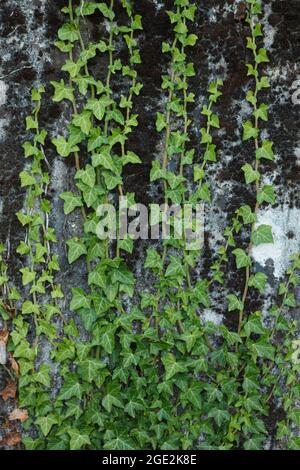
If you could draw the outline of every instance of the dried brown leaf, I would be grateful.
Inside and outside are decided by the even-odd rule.
[[[16,408],[10,413],[8,418],[9,418],[10,421],[17,420],[21,420],[19,421],[23,422],[28,419],[28,411],[25,409],[20,409]]]
[[[17,387],[15,382],[12,381],[8,383],[8,384],[4,389],[0,391],[0,395],[5,402],[8,398],[15,398],[17,390]]]
[[[1,444],[13,446],[19,444],[21,441],[21,435],[19,432],[15,432],[15,431],[13,432],[9,432],[1,442],[0,442]]]
[[[11,367],[12,371],[13,370],[17,377],[19,377],[19,366],[17,362],[13,357],[11,353],[9,353],[8,357]]]

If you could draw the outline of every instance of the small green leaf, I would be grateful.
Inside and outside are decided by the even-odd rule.
[[[243,222],[245,225],[248,224],[254,224],[252,223],[256,222],[256,214],[252,212],[252,210],[250,206],[246,205],[240,207],[237,212],[239,216],[240,216],[243,218]]]
[[[228,308],[229,311],[233,311],[236,310],[241,311],[244,309],[244,305],[242,301],[238,299],[236,295],[232,294],[230,294],[226,296],[227,300],[229,301]]]
[[[84,134],[88,135],[90,131],[92,126],[91,117],[91,112],[86,110],[85,110],[78,114],[74,114],[72,122],[75,126],[79,127]]]
[[[79,179],[80,180],[86,185],[91,188],[95,187],[96,179],[96,173],[94,167],[89,164],[87,164],[84,170],[82,169],[77,171],[75,177],[75,179]]]
[[[83,205],[83,204],[80,196],[77,195],[70,192],[65,192],[60,195],[60,199],[64,200],[64,212],[66,215],[71,213],[75,208],[84,206]]]
[[[236,258],[236,265],[238,269],[251,266],[251,259],[249,255],[247,255],[245,251],[239,248],[238,248],[232,251]]]
[[[271,204],[275,204],[276,200],[276,198],[274,188],[272,185],[264,185],[259,193],[258,192],[257,199],[258,203],[261,204],[264,202],[270,203]]]
[[[273,161],[275,158],[272,147],[273,147],[273,142],[271,141],[263,140],[262,146],[256,150],[256,157],[258,160],[263,159],[265,159]]]
[[[209,417],[213,417],[218,427],[222,426],[223,423],[229,421],[231,416],[230,415],[226,410],[213,409],[209,411],[208,416]]]
[[[91,285],[95,285],[103,289],[107,288],[106,287],[106,276],[103,272],[95,270],[89,273],[88,280],[88,284]]]
[[[265,340],[261,338],[261,340],[254,343],[251,346],[252,351],[259,357],[264,358],[271,359],[269,360],[274,360],[274,347]]]
[[[171,256],[171,261],[168,266],[166,270],[165,275],[167,277],[173,277],[179,275],[184,275],[185,273],[182,263],[181,259],[179,257]]]
[[[52,98],[54,102],[60,102],[65,99],[72,101],[74,100],[73,91],[73,89],[68,86],[66,86],[62,78],[60,81],[61,82],[51,81],[51,83],[54,88],[54,94],[53,98]]]
[[[84,289],[74,288],[72,290],[72,300],[70,305],[70,309],[74,311],[84,308],[89,309],[90,307],[90,301],[83,290]]]
[[[132,164],[138,164],[142,163],[141,159],[135,153],[131,151],[127,151],[127,152],[123,160],[123,165],[125,165],[129,163]]]
[[[78,40],[79,40],[79,32],[77,28],[74,23],[65,23],[58,31],[58,36],[61,41],[67,41],[74,42]]]
[[[253,112],[254,116],[258,119],[262,119],[260,120],[267,121],[268,119],[268,112],[269,106],[263,103],[262,103],[257,110]]]
[[[252,437],[246,441],[245,440],[244,446],[243,444],[245,450],[262,450],[263,448],[263,444],[265,440],[265,437],[257,436],[258,437],[254,436]]]
[[[165,119],[165,115],[159,112],[157,113],[156,124],[156,130],[159,132],[161,132],[166,126],[167,125]]]
[[[30,283],[33,282],[36,276],[36,272],[32,271],[31,272],[28,267],[20,269],[20,270],[22,274],[22,282],[23,286],[25,286]]]
[[[259,335],[261,335],[265,334],[265,330],[262,324],[261,316],[262,318],[261,312],[257,312],[252,314],[247,318],[247,321],[244,326],[245,333],[249,336],[252,333]]]
[[[249,286],[257,289],[261,292],[259,293],[264,293],[267,280],[267,275],[261,272],[258,272],[256,273],[250,277],[249,282]]]
[[[105,103],[103,103],[101,99],[91,98],[87,101],[87,103],[85,107],[88,110],[92,111],[95,117],[100,121],[102,120],[105,114]]]
[[[255,60],[257,64],[269,62],[269,58],[268,57],[267,52],[264,48],[260,48],[257,55]]]
[[[66,140],[63,136],[58,136],[60,137],[54,138],[53,137],[52,142],[56,147],[57,152],[60,156],[64,157],[67,157],[73,152],[79,151],[79,147],[76,145],[71,145],[71,143]]]
[[[252,138],[256,139],[258,136],[258,129],[257,129],[253,126],[252,122],[248,120],[243,125],[243,131],[244,129],[243,135],[243,139],[244,141],[248,140]]]
[[[20,173],[21,187],[24,187],[34,185],[36,184],[36,180],[35,179],[32,175],[25,171],[23,171]]]
[[[246,163],[247,164],[243,165],[242,169],[244,173],[246,183],[249,184],[257,180],[259,180],[260,175],[258,171],[254,170],[250,164]]]

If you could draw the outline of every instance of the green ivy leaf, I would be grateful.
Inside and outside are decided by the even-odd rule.
[[[253,115],[258,119],[260,119],[264,121],[268,121],[268,112],[269,106],[263,103],[261,104],[260,104],[259,108],[253,112]]]
[[[40,417],[35,420],[35,424],[39,426],[41,429],[44,436],[47,436],[55,424],[58,424],[58,419],[52,414],[50,414],[44,417]]]
[[[130,414],[128,415],[135,419],[136,415],[136,412],[139,411],[143,411],[144,409],[144,405],[132,398],[126,405],[124,409],[125,413]]]
[[[248,120],[244,123],[243,124],[243,139],[244,141],[248,140],[252,138],[256,139],[258,136],[258,129],[257,129],[253,126],[252,122]]]
[[[196,409],[200,410],[202,409],[201,394],[201,384],[197,383],[193,383],[188,389],[186,392],[186,398],[191,404],[195,406]]]
[[[73,397],[75,397],[80,400],[82,395],[82,387],[77,378],[75,377],[70,377],[65,379],[65,381],[60,391],[58,396],[58,400],[68,400]]]
[[[252,223],[256,222],[256,214],[253,212],[252,211],[251,207],[247,205],[240,207],[237,212],[239,216],[240,216],[243,218],[243,222],[245,225],[248,224],[254,224]]]
[[[34,185],[36,184],[36,180],[35,179],[32,175],[25,171],[23,171],[20,173],[21,187],[24,187]]]
[[[52,139],[52,143],[56,146],[57,153],[61,156],[63,157],[67,157],[73,152],[79,151],[79,147],[76,145],[71,145],[71,143],[67,141],[66,140],[63,136],[60,136],[60,137]]]
[[[135,153],[131,151],[127,151],[123,160],[123,165],[125,165],[129,163],[132,164],[138,164],[142,163],[141,159]]]
[[[272,233],[272,227],[268,225],[264,224],[262,224],[255,229],[252,235],[251,240],[254,246],[256,246],[267,243],[274,243],[274,241]]]
[[[106,288],[106,276],[103,272],[95,270],[89,273],[88,280],[88,284],[91,285],[96,285],[96,286],[101,288],[104,289]]]
[[[60,199],[64,200],[64,212],[66,215],[71,213],[75,208],[84,206],[83,205],[83,204],[80,196],[77,195],[70,192],[65,192],[60,195]]]
[[[264,185],[259,193],[258,192],[257,199],[258,203],[261,204],[264,202],[270,203],[271,204],[275,204],[276,200],[276,198],[274,188],[272,185]]]
[[[265,330],[262,324],[262,321],[261,316],[262,318],[261,312],[257,312],[252,314],[248,317],[247,321],[244,326],[244,330],[247,336],[250,336],[251,333],[258,334],[256,335],[261,335],[265,334]]]
[[[214,418],[215,421],[218,427],[222,426],[222,424],[230,420],[230,415],[227,410],[213,409],[209,411],[208,416]]]
[[[146,268],[156,269],[154,268],[160,269],[162,266],[162,261],[160,256],[156,249],[152,248],[149,248],[147,251],[147,255],[144,266]]]
[[[259,180],[260,175],[258,171],[254,170],[250,164],[246,163],[247,164],[243,165],[242,170],[243,170],[246,183],[249,184],[257,180]]]
[[[123,408],[123,404],[119,397],[117,393],[113,391],[109,392],[111,393],[106,394],[102,400],[102,406],[110,413],[111,413],[113,406],[120,408]]]
[[[244,442],[244,449],[247,450],[262,450],[264,441],[265,441],[265,437],[259,436],[254,436]]]
[[[97,379],[100,370],[106,367],[105,363],[98,361],[100,360],[92,359],[87,359],[85,360],[80,362],[78,369],[78,373],[82,379],[90,383],[95,380]]]
[[[123,436],[122,437],[118,437],[114,439],[107,441],[104,445],[104,449],[109,450],[118,450],[122,451],[127,450],[134,450],[136,449],[135,445],[132,441],[132,440]]]
[[[91,444],[89,437],[87,434],[81,434],[79,430],[75,429],[69,429],[68,432],[71,438],[70,441],[70,450],[79,450],[83,447]]]
[[[31,270],[27,267],[25,268],[20,269],[20,271],[22,274],[22,282],[23,286],[25,286],[34,281],[36,276],[36,272],[34,271],[29,271]]]
[[[251,344],[250,348],[258,357],[267,359],[274,360],[274,347],[264,339],[260,339],[262,340],[256,342],[256,343]]]
[[[251,260],[250,256],[247,255],[245,251],[239,248],[238,248],[232,251],[236,258],[236,263],[237,269],[241,269],[242,268],[251,266]]]
[[[183,275],[185,274],[184,267],[183,267],[181,259],[179,257],[171,256],[171,260],[166,270],[165,275],[167,277],[172,277],[180,275],[184,276]]]
[[[229,311],[233,311],[236,310],[241,311],[244,309],[244,305],[242,301],[238,299],[236,295],[232,294],[230,294],[226,296],[226,297],[229,302],[228,309]]]
[[[255,60],[257,64],[269,62],[269,58],[268,57],[267,52],[264,48],[260,48],[257,55],[256,56]]]
[[[83,62],[79,61],[75,62],[72,60],[67,59],[64,65],[63,64],[62,70],[68,72],[71,78],[75,78],[79,73],[83,65]]]
[[[216,145],[214,144],[209,144],[207,150],[205,152],[204,156],[204,160],[207,161],[216,162]]]
[[[132,238],[129,237],[131,236],[127,236],[127,237],[121,240],[119,240],[119,248],[131,254],[133,251],[134,246],[134,242]]]
[[[83,242],[79,239],[75,237],[74,238],[69,240],[66,242],[68,246],[68,262],[71,264],[76,261],[79,257],[85,254],[87,254],[87,250]]]
[[[82,308],[86,308],[89,309],[90,307],[90,301],[83,290],[84,289],[77,288],[73,288],[72,291],[72,300],[70,305],[70,309],[74,311],[78,310]]]
[[[256,150],[256,157],[258,160],[263,159],[265,159],[273,161],[275,158],[272,147],[273,147],[273,142],[271,141],[263,140],[262,146]]]
[[[73,117],[72,123],[76,126],[80,128],[82,132],[86,135],[88,135],[92,127],[91,116],[91,112],[86,110],[85,110],[78,114],[74,114]]]
[[[162,356],[162,362],[164,366],[166,375],[166,380],[169,380],[178,373],[183,372],[185,372],[185,366],[177,362],[175,356],[172,354],[166,354]]]
[[[54,102],[60,102],[65,99],[72,101],[74,100],[73,91],[73,89],[68,86],[66,86],[63,79],[61,79],[60,82],[52,81],[50,82],[51,84],[54,88],[54,94],[53,98],[52,98]]]
[[[77,28],[74,23],[65,23],[58,31],[58,36],[61,41],[69,41],[73,43],[74,42],[78,40],[79,40],[79,32]]]
[[[267,275],[261,272],[258,272],[256,273],[250,277],[249,282],[249,287],[253,287],[259,290],[260,293],[264,293],[266,285],[267,279]]]
[[[76,172],[75,179],[79,179],[80,180],[86,185],[91,188],[95,187],[96,179],[96,173],[94,167],[89,164],[87,164],[84,170],[82,169],[81,169]]]
[[[108,327],[107,328],[102,335],[101,340],[101,344],[105,350],[108,354],[112,354],[114,350],[115,344],[115,328],[112,326]]]
[[[88,110],[92,111],[94,116],[100,121],[102,120],[105,114],[106,107],[104,102],[100,99],[92,98],[90,98],[87,102],[86,106],[84,107]]]

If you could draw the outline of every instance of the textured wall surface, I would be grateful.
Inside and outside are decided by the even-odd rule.
[[[61,78],[60,70],[64,57],[53,45],[61,20],[60,8],[66,4],[65,0],[0,0],[0,158],[1,162],[0,183],[0,239],[9,246],[9,261],[10,276],[17,285],[20,281],[18,271],[24,261],[15,255],[15,249],[23,234],[23,229],[16,220],[15,213],[23,207],[24,191],[20,188],[18,175],[25,165],[21,147],[26,135],[24,121],[31,108],[30,93],[32,86],[45,83],[47,92],[42,111],[42,123],[52,137],[68,117],[69,110],[51,101],[50,80]],[[252,158],[252,147],[241,143],[241,126],[250,111],[245,96],[249,81],[245,69],[248,53],[245,46],[246,26],[239,13],[239,0],[194,0],[198,6],[197,21],[194,26],[199,38],[190,58],[195,64],[196,76],[192,78],[191,87],[197,98],[193,112],[193,144],[198,150],[201,121],[200,109],[206,100],[208,83],[218,77],[224,80],[223,95],[219,102],[217,111],[220,117],[221,129],[214,134],[218,152],[218,164],[211,167],[210,174],[214,202],[206,215],[206,231],[212,235],[206,237],[202,269],[206,270],[212,254],[222,239],[223,230],[237,207],[244,203],[253,205],[254,197],[243,185],[241,166]],[[266,92],[265,101],[270,104],[270,118],[266,126],[265,137],[274,140],[275,162],[263,163],[264,173],[276,187],[279,201],[274,208],[260,211],[259,221],[273,226],[275,242],[273,246],[257,247],[254,252],[256,262],[266,270],[274,289],[287,266],[289,255],[300,248],[300,196],[299,192],[300,174],[300,104],[292,104],[293,84],[300,76],[300,2],[296,0],[266,0],[264,10],[265,44],[271,59],[266,68],[272,87]],[[170,35],[169,20],[164,10],[173,8],[170,0],[137,0],[135,11],[143,16],[144,29],[140,41],[142,64],[139,68],[139,76],[145,88],[135,102],[140,124],[131,137],[131,149],[141,157],[143,164],[133,174],[128,168],[125,180],[126,189],[137,193],[137,202],[160,202],[161,193],[156,185],[150,186],[149,175],[152,160],[163,150],[155,129],[155,114],[162,106],[161,75],[167,68],[166,58],[161,55],[161,42]],[[65,223],[59,194],[72,188],[73,170],[67,161],[56,156],[53,146],[48,143],[47,156],[51,166],[51,196],[53,204],[52,222],[60,241],[57,248],[61,259],[60,281],[66,294],[65,307],[67,315],[70,288],[82,283],[83,264],[78,263],[78,269],[71,271],[67,261],[64,241],[81,230],[76,214]],[[215,295],[214,304],[205,313],[206,317],[217,322],[225,320],[224,293]],[[144,247],[142,242],[136,244],[136,249],[127,262],[139,274],[143,259]],[[90,24],[86,19],[85,37],[101,38],[101,26],[94,20]],[[243,280],[229,274],[234,264],[233,258],[228,267],[228,280],[226,288],[241,290]],[[0,397],[0,416],[5,415],[13,406],[13,400],[2,401]],[[91,67],[94,74],[100,74],[105,65],[96,63]],[[0,390],[5,386],[6,373],[0,368]],[[274,413],[280,412],[274,403]],[[123,90],[121,84],[115,92]]]

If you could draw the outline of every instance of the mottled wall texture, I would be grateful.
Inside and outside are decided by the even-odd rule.
[[[50,80],[59,80],[64,56],[53,46],[57,31],[63,19],[59,9],[65,5],[65,0],[0,0],[0,158],[1,162],[0,181],[0,239],[9,246],[9,274],[16,284],[20,283],[18,271],[23,261],[15,254],[16,247],[24,232],[14,214],[23,207],[24,195],[19,183],[19,174],[25,164],[21,147],[26,135],[24,121],[31,108],[30,99],[31,88],[40,84],[46,85],[46,94],[41,115],[43,125],[53,137],[68,118],[68,112],[63,105],[52,102]],[[211,254],[222,240],[223,230],[237,207],[244,203],[253,205],[253,196],[243,184],[242,164],[248,160],[249,147],[241,142],[242,124],[249,111],[245,96],[250,81],[245,72],[247,58],[246,39],[246,26],[239,12],[240,0],[195,0],[198,10],[194,29],[200,39],[191,52],[197,75],[191,79],[191,87],[197,98],[193,111],[193,145],[199,149],[200,111],[207,97],[208,82],[217,78],[224,79],[223,95],[218,104],[221,127],[214,136],[218,151],[218,163],[209,169],[214,202],[206,215],[206,230],[211,236],[206,238],[203,262],[204,271],[208,265]],[[291,253],[299,250],[300,242],[300,96],[295,89],[300,87],[300,56],[300,0],[264,0],[265,47],[269,50],[270,62],[265,69],[271,84],[266,100],[270,105],[270,118],[266,125],[265,137],[274,141],[275,162],[264,163],[264,172],[276,188],[278,199],[276,206],[259,212],[259,221],[273,226],[275,242],[272,248],[258,247],[254,250],[255,260],[270,277],[274,289],[285,270]],[[133,174],[129,169],[125,178],[126,189],[136,192],[138,203],[160,202],[161,195],[157,191],[157,186],[149,183],[150,163],[162,152],[162,144],[155,129],[155,114],[162,106],[161,75],[168,70],[167,56],[161,54],[161,42],[167,40],[171,32],[165,9],[172,9],[172,0],[137,0],[135,10],[143,16],[144,29],[140,41],[142,64],[138,68],[139,77],[145,87],[135,101],[135,110],[139,115],[140,124],[131,137],[131,147],[144,161]],[[59,239],[58,250],[61,260],[60,280],[66,294],[65,309],[67,315],[71,287],[82,284],[83,262],[76,271],[68,266],[64,241],[78,232],[79,221],[73,216],[66,225],[59,193],[71,189],[74,171],[68,161],[57,156],[53,146],[49,144],[48,157],[51,167],[51,194],[53,206],[52,221]],[[216,322],[226,321],[224,301],[216,295],[212,307],[205,312],[207,318]],[[145,247],[140,241],[128,262],[138,275],[143,262]],[[229,275],[235,263],[233,258],[228,266],[228,280],[226,288],[241,290],[243,279]],[[99,25],[86,19],[85,36],[94,39],[100,37]],[[4,403],[0,398],[0,416],[13,406],[9,399]],[[0,368],[0,390],[5,380],[5,372]],[[92,70],[97,75],[98,62]]]

